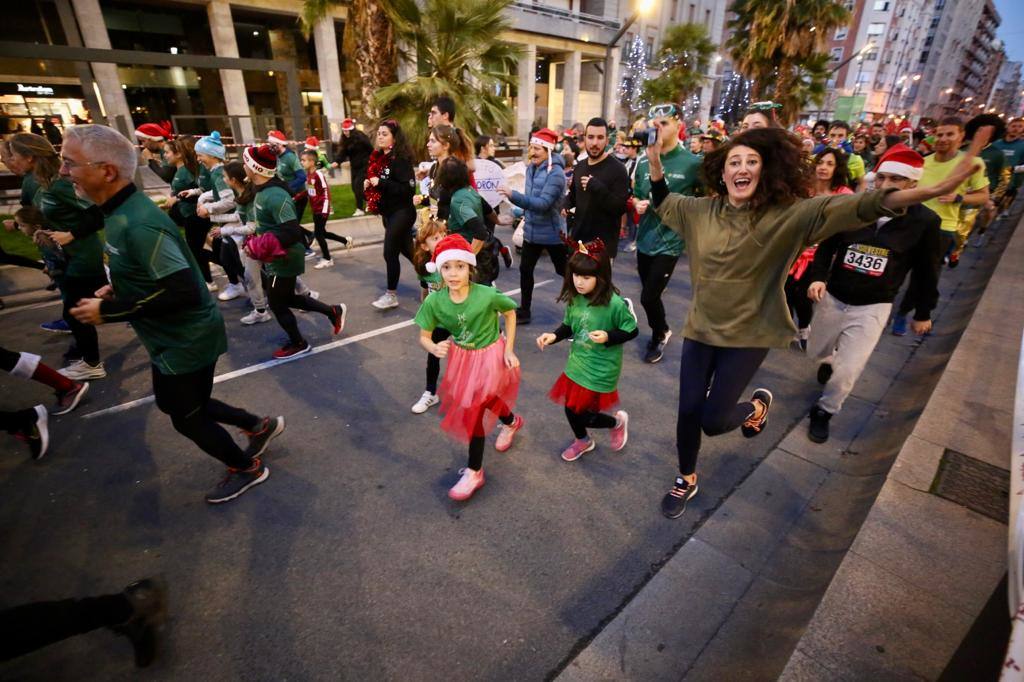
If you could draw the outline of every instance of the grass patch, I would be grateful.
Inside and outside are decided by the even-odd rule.
[[[330,186],[331,200],[333,210],[329,219],[338,219],[351,217],[355,209],[355,198],[350,183],[343,184],[334,184]],[[312,222],[312,215],[310,206],[307,203],[307,207],[300,222],[304,223],[308,223]]]
[[[41,258],[39,251],[33,242],[19,230],[9,231],[0,226],[0,246],[7,254],[17,255],[36,260]],[[7,220],[14,217],[8,214],[0,214],[0,220]]]

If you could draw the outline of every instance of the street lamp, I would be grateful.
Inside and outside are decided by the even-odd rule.
[[[640,17],[649,15],[653,9],[655,0],[637,0],[636,8],[609,42],[606,49],[605,65],[602,89],[602,117],[607,120],[609,116],[608,105],[611,83],[613,52],[618,42],[626,32]]]

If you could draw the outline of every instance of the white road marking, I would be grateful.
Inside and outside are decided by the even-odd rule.
[[[407,320],[314,347],[311,352],[290,358],[274,359],[252,365],[225,373],[214,378],[214,384],[220,383],[265,370],[290,362],[297,362],[314,355],[408,327],[414,325],[414,319]],[[155,399],[152,394],[138,399],[82,415],[82,419],[89,419],[123,412],[142,405],[152,403]],[[535,288],[556,281],[550,278],[536,283]],[[510,296],[518,295],[521,291],[517,288],[503,293]]]

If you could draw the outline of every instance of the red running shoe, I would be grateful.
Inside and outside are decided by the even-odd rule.
[[[304,341],[299,344],[287,344],[273,353],[273,357],[276,359],[281,359],[288,358],[308,353],[312,351],[312,346],[306,341]]]

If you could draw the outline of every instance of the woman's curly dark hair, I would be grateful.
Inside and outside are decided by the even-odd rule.
[[[848,156],[844,151],[832,148],[826,148],[814,156],[813,167],[817,166],[825,156],[830,155],[833,157],[835,164],[835,169],[829,185],[830,189],[834,192],[841,187],[850,185],[848,165]]]
[[[807,164],[800,137],[781,128],[760,128],[745,131],[733,137],[725,144],[705,157],[702,167],[702,177],[706,187],[719,196],[727,196],[727,189],[723,179],[726,160],[735,148],[743,146],[753,149],[761,156],[762,164],[759,180],[749,205],[755,209],[773,205],[784,205],[812,196],[814,183],[813,165]]]

